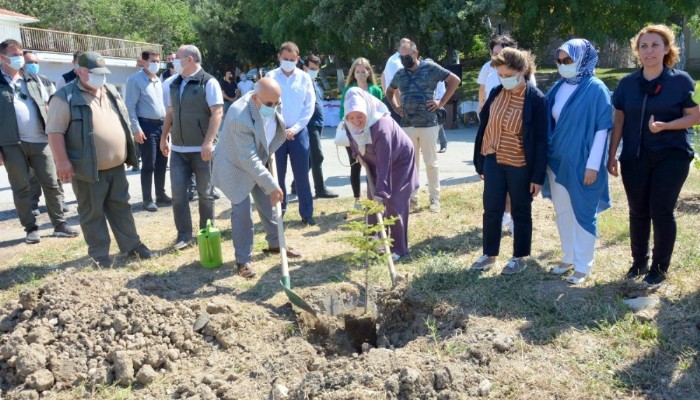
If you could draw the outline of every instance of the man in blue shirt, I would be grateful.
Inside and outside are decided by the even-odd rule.
[[[143,206],[145,210],[153,212],[158,210],[156,203],[170,205],[173,201],[165,194],[165,177],[168,159],[159,149],[164,117],[166,112],[163,100],[162,82],[156,75],[160,67],[160,53],[149,49],[141,54],[142,69],[129,77],[126,83],[126,90],[125,103],[129,114],[130,124],[134,135],[134,139],[139,145],[142,163],[141,174],[141,184],[143,199]],[[153,201],[151,187],[155,177],[156,202]]]

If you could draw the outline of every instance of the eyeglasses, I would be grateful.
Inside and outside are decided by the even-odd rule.
[[[268,107],[275,108],[281,105],[281,101],[274,102],[268,101],[270,102],[263,102],[261,101],[262,104]]]
[[[563,65],[562,64],[566,65],[573,64],[573,61],[571,57],[567,57],[565,58],[556,60],[557,64]]]

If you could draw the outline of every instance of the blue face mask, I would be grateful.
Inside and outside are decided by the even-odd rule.
[[[25,65],[26,71],[33,74],[39,74],[40,68],[38,63],[31,63]]]
[[[260,115],[265,118],[271,117],[275,115],[275,108],[266,106],[267,105],[261,104],[259,111]]]

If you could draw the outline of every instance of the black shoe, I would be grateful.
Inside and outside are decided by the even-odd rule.
[[[292,185],[290,190],[290,194],[295,195],[297,194],[296,187],[295,185]]]
[[[665,273],[657,269],[652,268],[646,275],[643,280],[643,282],[651,287],[658,287],[664,282],[666,278]]]
[[[65,222],[64,222],[54,228],[53,236],[55,237],[59,237],[68,238],[77,237],[79,234],[79,232],[66,224]]]
[[[145,245],[141,243],[135,248],[128,252],[127,255],[130,257],[134,257],[142,259],[149,259],[154,257],[155,256]]]
[[[634,279],[640,276],[646,275],[649,271],[648,260],[644,260],[643,262],[633,262],[632,266],[629,269],[625,276],[625,279]]]
[[[321,191],[316,191],[316,197],[319,198],[336,198],[340,196],[336,193],[325,189]]]
[[[154,202],[150,201],[145,201],[144,200],[143,205],[144,210],[151,212],[155,212],[158,211],[158,207],[157,206]]]
[[[438,149],[438,153],[445,153],[446,151],[446,146],[441,146],[439,150]]]
[[[310,226],[316,225],[316,223],[313,217],[305,217],[307,218],[302,218],[301,222],[305,225]]]
[[[156,198],[156,204],[165,205],[172,205],[172,200],[169,196],[165,195],[164,195]]]

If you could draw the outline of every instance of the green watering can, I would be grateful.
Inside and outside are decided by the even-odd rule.
[[[219,229],[212,227],[211,220],[207,220],[206,228],[199,231],[197,238],[200,255],[200,262],[203,267],[210,269],[219,267],[223,262],[221,248],[221,233]]]

